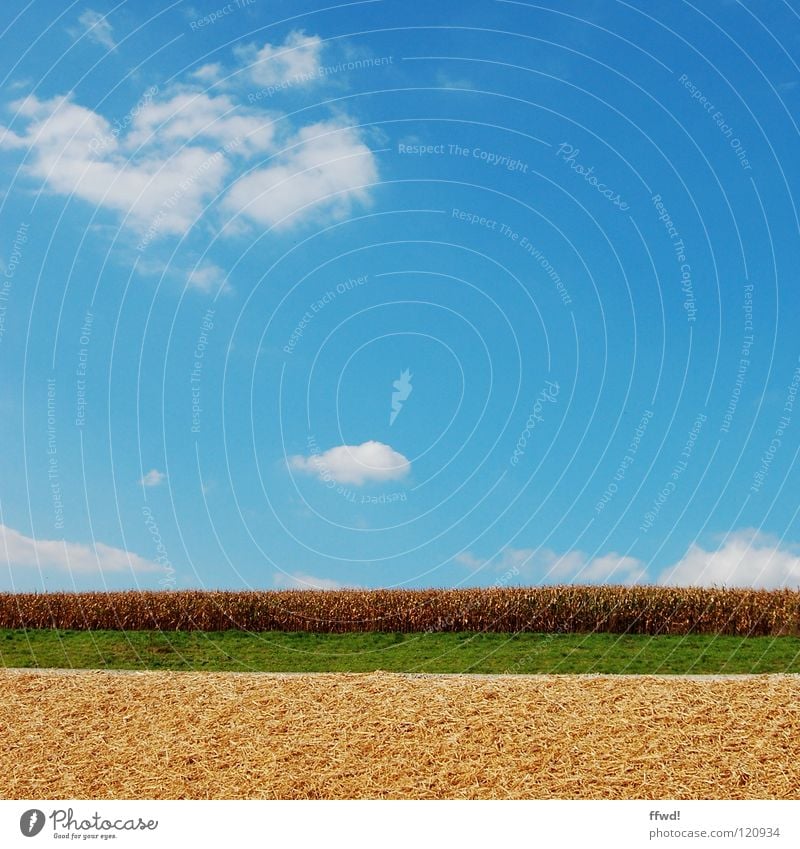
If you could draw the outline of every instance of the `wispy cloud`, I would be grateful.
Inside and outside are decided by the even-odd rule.
[[[380,482],[403,478],[409,473],[411,464],[407,458],[387,445],[376,441],[369,441],[356,446],[342,445],[309,456],[295,455],[289,458],[290,469],[317,476],[322,481],[361,485],[371,482]]]
[[[61,540],[47,540],[28,537],[9,527],[0,525],[0,561],[12,568],[51,568],[74,574],[94,574],[132,572],[148,573],[162,571],[158,565],[131,552],[109,546],[99,542],[87,545]]]
[[[218,81],[221,77],[223,73],[223,66],[219,63],[208,63],[203,65],[191,73],[191,77],[199,80],[207,84],[211,84]]]
[[[230,288],[226,280],[226,274],[224,270],[215,264],[210,262],[206,262],[197,266],[190,271],[187,278],[187,286],[192,289],[205,293],[229,292]]]
[[[316,35],[310,36],[301,31],[291,31],[282,44],[274,44],[266,43],[260,47],[254,44],[236,47],[235,54],[246,67],[248,74],[253,81],[264,86],[276,86],[288,82],[294,83],[308,81],[317,76],[322,46],[322,40]]]
[[[300,573],[294,573],[290,574],[278,572],[273,575],[273,583],[276,588],[287,589],[307,589],[330,590],[340,589],[344,586],[335,580],[313,576],[308,574]]]
[[[100,45],[105,47],[109,50],[115,49],[117,45],[113,35],[112,27],[107,17],[98,12],[88,8],[79,16],[78,20],[89,39]]]
[[[455,562],[469,569],[475,570],[484,566],[487,561],[477,557],[469,551],[465,551],[460,553],[453,558]]]

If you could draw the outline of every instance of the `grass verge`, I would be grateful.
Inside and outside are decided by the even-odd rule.
[[[438,633],[404,634],[382,633],[325,634],[269,632],[254,634],[243,632],[74,631],[43,630],[0,630],[0,667],[212,671],[326,672],[368,672],[380,670],[393,672],[563,674],[590,673],[629,674],[689,674],[800,673],[800,637],[658,636],[599,634],[552,634]]]

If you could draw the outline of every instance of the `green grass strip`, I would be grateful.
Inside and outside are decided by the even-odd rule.
[[[800,673],[800,637],[743,637],[699,635],[650,637],[607,634],[544,634],[440,633],[406,634],[378,633],[327,634],[269,632],[253,634],[238,631],[210,632],[0,630],[0,667],[159,670],[301,672],[365,672],[376,671],[444,673],[546,673],[683,674]]]

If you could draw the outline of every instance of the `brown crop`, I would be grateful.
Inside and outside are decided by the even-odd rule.
[[[367,632],[524,632],[666,634],[679,635],[697,633],[755,636],[800,634],[800,591],[785,590],[596,586],[551,586],[530,588],[419,590],[151,591],[21,594],[0,593],[0,628],[57,628],[81,630],[187,630],[304,631],[322,633]]]

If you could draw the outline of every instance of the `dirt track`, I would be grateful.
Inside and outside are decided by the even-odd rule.
[[[8,672],[0,670],[0,796],[4,798],[760,798],[800,798],[800,678],[791,676],[703,679],[632,677],[501,677],[370,675],[278,675],[211,673]]]

